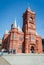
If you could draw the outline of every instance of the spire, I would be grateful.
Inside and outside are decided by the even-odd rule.
[[[18,31],[21,32],[22,32],[22,30],[18,25]]]
[[[30,7],[30,3],[28,3],[28,8],[27,9],[28,11],[31,10]]]
[[[15,20],[11,26],[11,28],[17,28],[16,18]]]
[[[30,6],[29,8],[28,6],[27,11],[31,11]]]
[[[9,34],[9,31],[7,30],[6,29],[5,34]]]
[[[17,28],[16,18],[14,24],[15,22],[15,28]]]

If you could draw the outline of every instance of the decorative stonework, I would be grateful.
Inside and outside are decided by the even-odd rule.
[[[3,44],[2,48],[4,48],[8,51],[10,49],[12,49],[12,51],[15,51],[17,53],[42,53],[42,39],[41,38],[36,32],[35,18],[35,12],[33,12],[29,9],[27,9],[23,15],[23,25],[22,29],[18,26],[17,28],[16,20],[11,26],[11,31],[10,29],[9,34],[4,34],[4,36],[2,40],[2,44]],[[8,40],[9,38],[9,42]],[[7,33],[7,32],[6,31],[6,33]],[[15,49],[16,50],[14,50],[14,49]]]

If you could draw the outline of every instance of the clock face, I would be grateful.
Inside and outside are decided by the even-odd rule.
[[[29,20],[32,21],[32,17],[30,17]]]

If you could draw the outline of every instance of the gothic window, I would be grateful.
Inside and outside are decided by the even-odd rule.
[[[14,33],[12,33],[12,40],[14,36]]]
[[[16,35],[14,33],[14,41],[16,39]]]
[[[34,41],[34,36],[31,35],[31,41]]]
[[[23,40],[23,36],[19,36],[19,40],[23,41],[21,40]]]
[[[18,49],[22,49],[22,45],[19,45]]]
[[[15,40],[16,38],[16,36],[14,32],[12,35],[12,39]]]

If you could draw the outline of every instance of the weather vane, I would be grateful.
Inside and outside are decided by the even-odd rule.
[[[29,10],[30,8],[30,3],[27,3]]]

